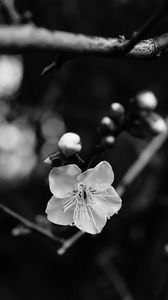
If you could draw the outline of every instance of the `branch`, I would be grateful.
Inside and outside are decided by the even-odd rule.
[[[15,212],[11,209],[7,207],[3,204],[0,204],[0,209],[4,211],[5,213],[9,215],[13,218],[18,221],[22,224],[27,228],[37,233],[51,241],[55,243],[64,243],[64,239],[58,237],[54,235],[51,231],[44,229],[33,222],[32,222],[24,217]]]
[[[89,56],[96,56],[110,58],[118,58],[143,59],[147,59],[156,57],[163,54],[168,47],[168,33],[157,37],[144,40],[139,43],[127,54],[122,56],[119,50],[119,46],[125,45],[124,44],[129,41],[121,38],[106,38],[94,36],[88,36],[80,34],[77,34],[60,31],[50,31],[46,29],[42,28],[38,28],[33,25],[21,25],[17,26],[2,26],[0,29],[0,52],[17,53],[25,53],[33,51],[39,51],[56,53],[69,55],[76,56],[84,55]]]
[[[152,139],[152,140],[146,147],[139,156],[138,158],[129,169],[123,177],[120,183],[116,189],[118,194],[121,196],[125,193],[127,187],[134,181],[147,165],[151,160],[153,157],[161,147],[166,140],[168,136],[168,133],[166,132],[162,134],[161,134],[158,136]],[[168,127],[168,116],[165,120],[165,121]]]

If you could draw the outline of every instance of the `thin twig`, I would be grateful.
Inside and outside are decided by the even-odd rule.
[[[0,209],[4,211],[5,213],[9,215],[13,218],[18,221],[26,227],[35,232],[50,240],[55,243],[61,243],[61,244],[65,242],[65,240],[61,238],[54,235],[51,231],[44,229],[33,222],[32,222],[19,214],[15,212],[11,209],[7,207],[3,204],[0,204]]]
[[[5,14],[6,13],[10,23],[14,24],[18,24],[20,23],[22,19],[21,17],[15,8],[13,0],[0,0],[0,7],[5,10]]]
[[[122,56],[121,55],[120,51],[116,51],[116,48],[121,46],[125,44],[129,40],[124,40],[120,38],[106,38],[94,36],[88,36],[80,34],[77,34],[60,31],[50,31],[46,29],[37,27],[33,25],[21,25],[19,26],[4,26],[0,27],[0,52],[14,53],[21,54],[29,52],[40,52],[38,51],[51,52],[57,54],[73,55],[78,56],[82,55],[89,56],[96,56],[109,58],[113,58],[146,59],[150,59],[158,56],[159,55],[165,54],[165,51],[168,47],[168,33],[162,35],[155,38],[150,38],[139,43],[127,54]]]
[[[133,50],[134,46],[144,38],[146,33],[164,17],[166,16],[167,10],[166,11],[167,5],[167,0],[164,0],[159,7],[154,13],[139,30],[133,33],[132,38],[122,46],[120,47],[121,49],[121,53],[128,53],[132,48]]]
[[[115,287],[116,291],[119,296],[121,300],[134,300],[134,299],[128,288],[126,283],[121,275],[116,268],[114,264],[110,262],[111,263],[106,264],[103,268],[105,274],[110,283]]]
[[[79,231],[70,238],[64,241],[62,246],[57,250],[57,254],[59,255],[63,255],[69,247],[70,248],[78,239],[79,241],[79,238],[83,236],[84,232],[80,231]]]
[[[143,170],[151,160],[156,153],[161,147],[166,140],[168,136],[167,132],[166,132],[162,134],[161,134],[153,139],[146,147],[142,152],[138,158],[132,166],[131,166],[122,179],[120,183],[116,189],[117,193],[121,196],[124,194],[127,187],[127,186],[131,184],[135,179]],[[168,116],[165,120],[165,121],[168,127]]]
[[[161,147],[166,140],[168,136],[168,133],[166,132],[152,139],[152,140],[146,147],[142,152],[138,158],[129,169],[126,173],[121,181],[121,183],[116,187],[116,191],[121,198],[124,194],[128,185],[132,184],[132,183],[147,165],[151,160],[156,153]],[[57,253],[60,255],[64,254],[67,249],[71,246],[78,240],[78,236],[79,232],[77,232],[77,233],[65,241],[62,246],[58,249]],[[86,233],[82,231],[79,237],[83,236]],[[168,116],[165,120],[165,121],[168,127]],[[66,245],[65,247],[63,246]]]

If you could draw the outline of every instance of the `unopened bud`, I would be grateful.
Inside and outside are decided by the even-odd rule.
[[[71,132],[67,132],[69,133],[66,133],[59,139],[58,144],[59,150],[67,157],[69,157],[76,153],[78,153],[82,148],[81,142],[80,140],[80,136],[78,134]]]
[[[102,136],[109,135],[107,134],[114,133],[116,131],[117,127],[113,121],[113,119],[112,121],[109,117],[105,117],[103,118],[102,119],[100,123],[99,130],[99,131]]]
[[[110,117],[118,123],[118,122],[120,123],[123,119],[125,115],[125,109],[123,105],[117,102],[115,102],[111,104],[110,109]]]
[[[157,102],[158,102],[156,97],[153,92],[149,91],[143,91],[139,93],[135,96],[136,97],[132,99],[133,103],[137,106],[136,107],[142,110],[154,110],[156,108],[157,104]]]
[[[107,136],[102,139],[101,146],[106,149],[106,148],[109,149],[112,147],[113,147],[114,144],[116,140],[114,136],[110,135],[108,136]]]
[[[18,225],[18,226],[12,229],[11,234],[16,237],[22,235],[26,235],[32,232],[31,231],[28,227],[27,229],[24,225]]]
[[[151,134],[153,135],[157,135],[163,133],[167,131],[167,125],[163,118],[159,115],[155,113],[151,113],[146,119],[145,121],[148,127]]]
[[[19,89],[20,88],[23,77],[23,72],[24,72],[22,59],[21,58],[20,56],[6,55],[1,55],[0,58],[0,98],[7,98],[13,96]]]

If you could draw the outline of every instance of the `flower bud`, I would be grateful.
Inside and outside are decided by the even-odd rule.
[[[153,92],[149,91],[143,91],[139,93],[138,93],[132,101],[135,105],[138,108],[142,110],[154,110],[156,108],[157,104],[157,99]]]
[[[123,124],[125,117],[125,110],[124,106],[117,102],[115,102],[111,104],[110,109],[110,118],[118,125],[119,125]]]
[[[157,135],[163,133],[167,131],[167,125],[163,118],[159,115],[156,113],[152,113],[146,118],[145,122],[148,128],[148,129],[152,135]]]
[[[111,104],[110,109],[110,116],[112,119],[115,118],[117,119],[123,117],[125,113],[125,108],[120,103],[116,102],[115,102]]]
[[[111,133],[114,133],[116,131],[117,127],[114,123],[113,120],[112,121],[109,117],[106,117],[102,118],[102,119],[100,123],[99,129],[99,133],[103,136],[107,135]]]
[[[22,59],[21,58],[20,56],[8,55],[1,55],[0,58],[0,98],[7,98],[13,96],[19,89],[20,88],[23,77],[23,72],[24,72]]]
[[[31,233],[31,230],[23,225],[18,225],[18,226],[13,228],[11,232],[12,235],[16,237],[17,236],[26,235]]]
[[[114,144],[116,140],[114,136],[110,135],[106,136],[102,139],[101,146],[106,149],[111,149],[109,148],[113,147]]]
[[[79,135],[72,132],[67,132],[69,133],[66,133],[60,138],[58,142],[58,146],[60,151],[61,152],[67,157],[69,157],[76,153],[77,153],[81,150],[82,146],[81,144],[80,137]]]

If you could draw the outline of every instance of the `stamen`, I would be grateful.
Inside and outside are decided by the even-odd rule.
[[[85,206],[82,204],[80,204],[79,201],[75,208],[74,213],[74,223],[77,223],[78,221],[78,226],[82,228],[79,228],[83,231],[85,231],[83,227],[84,223],[84,214],[86,214],[85,210]]]
[[[98,229],[93,215],[92,210],[90,205],[88,205],[87,207],[86,205],[88,212],[88,213],[90,217],[90,218],[94,225],[97,231],[98,231]]]
[[[77,219],[79,211],[79,205],[77,202],[74,212],[74,224],[77,220]]]
[[[75,205],[76,201],[76,200],[75,196],[72,196],[72,197],[68,199],[68,200],[64,202],[64,206],[63,207],[65,213],[68,209],[69,209]]]

